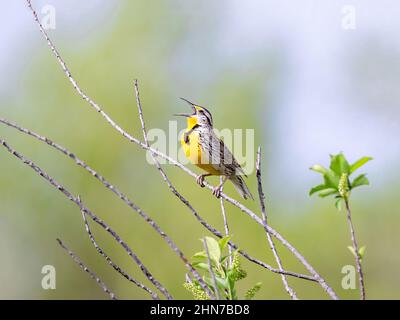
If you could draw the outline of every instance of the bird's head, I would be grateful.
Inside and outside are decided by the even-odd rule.
[[[183,116],[187,118],[188,125],[189,129],[193,128],[196,125],[206,127],[213,127],[213,121],[211,113],[205,108],[197,105],[187,100],[188,99],[180,98],[183,100],[188,103],[191,107],[192,109],[192,113],[190,114],[174,114],[177,116]]]

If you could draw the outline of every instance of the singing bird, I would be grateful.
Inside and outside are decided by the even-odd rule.
[[[245,199],[249,197],[254,199],[243,179],[244,171],[221,139],[218,138],[213,128],[213,121],[211,113],[205,108],[195,104],[183,98],[180,98],[191,106],[193,112],[190,114],[176,114],[176,116],[182,116],[187,118],[187,128],[182,136],[181,143],[186,157],[195,165],[206,171],[207,173],[199,175],[196,180],[201,187],[204,187],[204,178],[208,176],[223,176],[221,183],[213,189],[213,194],[219,199],[222,187],[226,180],[230,180],[241,196]]]

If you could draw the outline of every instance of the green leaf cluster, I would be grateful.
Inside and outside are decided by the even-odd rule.
[[[206,293],[205,292],[198,283],[190,282],[185,282],[183,285],[185,289],[186,289],[190,292],[191,292],[195,300],[209,300],[211,299],[209,295]]]
[[[309,195],[317,194],[322,198],[330,196],[334,196],[336,199],[336,206],[340,209],[341,200],[348,200],[351,192],[354,188],[364,185],[369,185],[369,181],[366,176],[366,174],[361,174],[352,179],[351,176],[355,171],[372,159],[371,157],[363,157],[352,164],[350,164],[342,153],[330,156],[330,165],[328,169],[320,165],[313,165],[310,169],[322,175],[324,182],[310,189]]]
[[[261,282],[256,283],[251,289],[250,289],[246,292],[245,297],[246,300],[251,300],[260,289],[261,287]]]
[[[237,300],[238,298],[236,290],[236,282],[246,277],[247,273],[242,267],[240,263],[240,256],[237,250],[233,251],[232,254],[227,253],[230,236],[227,236],[217,240],[211,237],[205,237],[205,239],[211,263],[212,270],[210,271],[208,260],[205,250],[195,253],[192,257],[192,264],[195,269],[204,273],[203,278],[209,289],[215,296],[216,294],[213,280],[212,278],[211,271],[213,272],[215,276],[219,293],[222,299],[233,300]],[[211,299],[196,280],[188,279],[184,286],[186,289],[192,293],[195,299],[204,300]],[[257,283],[254,287],[247,291],[246,295],[246,299],[251,299],[261,287],[261,283]]]

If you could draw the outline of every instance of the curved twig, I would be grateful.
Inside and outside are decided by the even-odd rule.
[[[82,262],[75,253],[70,250],[60,239],[56,239],[58,243],[69,255],[74,261],[76,263],[80,266],[79,267],[89,274],[90,277],[98,283],[98,284],[103,290],[105,292],[109,295],[112,300],[117,300],[117,298],[115,294],[109,289],[103,281]]]
[[[87,221],[85,212],[83,210],[81,211],[83,220],[85,225],[85,228],[90,240],[95,248],[101,256],[103,256],[107,263],[113,267],[115,271],[116,271],[129,281],[133,283],[140,288],[144,290],[151,295],[152,299],[154,300],[158,300],[160,299],[158,295],[146,286],[134,278],[132,277],[120,267],[111,260],[111,259],[97,243],[90,229],[88,221]],[[79,201],[81,201],[80,196],[78,196]]]

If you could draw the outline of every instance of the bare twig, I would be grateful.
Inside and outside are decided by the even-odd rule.
[[[138,257],[132,250],[119,236],[116,232],[112,229],[102,220],[91,211],[80,201],[78,197],[73,196],[65,187],[60,184],[53,178],[45,172],[33,162],[22,155],[15,150],[4,140],[0,138],[0,143],[6,150],[32,169],[38,174],[42,177],[54,187],[64,194],[67,198],[78,206],[80,210],[85,212],[92,220],[98,224],[110,234],[124,249],[139,267],[143,273],[153,285],[165,295],[167,299],[172,299],[172,297],[169,293],[154,277]]]
[[[2,118],[0,118],[0,122],[23,133],[31,136],[47,144],[51,147],[64,154],[76,162],[75,163],[83,168],[87,171],[99,181],[108,189],[118,196],[122,201],[135,211],[140,210],[134,203],[115,186],[110,183],[101,175],[88,165],[76,155],[64,147],[46,137],[40,135],[15,123]],[[281,271],[251,256],[241,249],[239,253],[248,260],[258,265],[275,273],[284,274],[298,278],[311,281],[316,281],[316,279],[310,276],[305,275],[289,271]],[[193,213],[200,223],[217,237],[222,238],[223,234],[210,225],[199,215],[195,209],[193,209]],[[146,215],[143,215],[144,211],[139,211],[139,214],[153,227],[151,218]],[[229,244],[234,250],[238,249],[237,245],[230,240]]]
[[[221,211],[223,219],[224,226],[225,236],[229,236],[230,235],[228,222],[227,220],[226,211],[223,198],[220,198],[220,203]],[[230,244],[228,247],[229,256],[228,265],[231,266],[232,264],[232,247]],[[220,180],[220,184],[222,185],[222,184],[223,182],[223,178],[221,175]],[[223,192],[223,186],[222,186],[221,187],[221,192]]]
[[[209,251],[206,240],[205,238],[202,239],[204,247],[208,262],[208,266],[212,281],[213,281],[213,283],[215,294],[217,300],[221,300],[221,296],[219,291],[217,282],[215,274],[213,268],[212,270],[212,265],[210,256]]]
[[[88,102],[90,106],[94,108],[109,124],[123,136],[130,141],[166,160],[170,163],[178,167],[196,179],[196,174],[174,159],[153,148],[147,146],[146,144],[135,138],[125,131],[87,95],[83,91],[78,85],[65,63],[41,24],[35,11],[31,5],[30,0],[26,0],[29,8],[31,10],[35,20],[48,45],[74,88],[83,99]],[[339,299],[333,290],[300,253],[284,238],[275,230],[269,226],[268,227],[270,233],[292,252],[297,259],[302,263],[326,292],[334,299]],[[238,208],[243,212],[251,217],[255,221],[263,227],[263,221],[253,212],[242,204],[235,200],[224,194],[220,194],[225,200]],[[213,190],[213,186],[205,182],[204,184],[209,190]],[[278,269],[276,273],[281,273]]]
[[[364,278],[359,250],[358,244],[355,235],[354,227],[352,221],[351,215],[351,211],[348,199],[345,199],[345,203],[347,214],[347,219],[350,230],[352,243],[353,246],[356,263],[357,271],[359,275],[360,294],[361,300],[365,300],[365,291]]]
[[[116,296],[113,292],[109,290],[105,283],[93,272],[88,268],[86,266],[76,255],[76,254],[69,249],[60,239],[56,239],[59,244],[70,256],[79,266],[82,269],[89,274],[90,277],[98,283],[98,284],[103,290],[105,292],[109,295],[111,299],[116,300],[118,300]]]
[[[268,230],[268,226],[266,210],[265,205],[265,195],[263,191],[261,173],[261,148],[259,147],[257,152],[256,169],[256,173],[258,184],[258,191],[261,210],[264,224],[264,228],[266,231],[267,238],[270,245],[271,250],[273,253],[276,261],[280,270],[283,270],[282,262],[278,254],[272,238]],[[290,296],[294,300],[298,300],[297,296],[295,292],[289,285],[286,276],[283,274],[281,274],[282,281],[286,290]]]
[[[125,278],[129,281],[133,283],[140,288],[144,290],[151,295],[152,299],[154,300],[158,300],[160,299],[158,295],[146,286],[137,280],[132,277],[120,267],[113,262],[109,257],[97,243],[90,229],[88,221],[87,221],[85,212],[83,210],[81,211],[86,230],[88,234],[90,240],[100,255],[103,256],[108,263],[110,265],[119,273]],[[80,197],[78,196],[79,201],[81,201]]]

